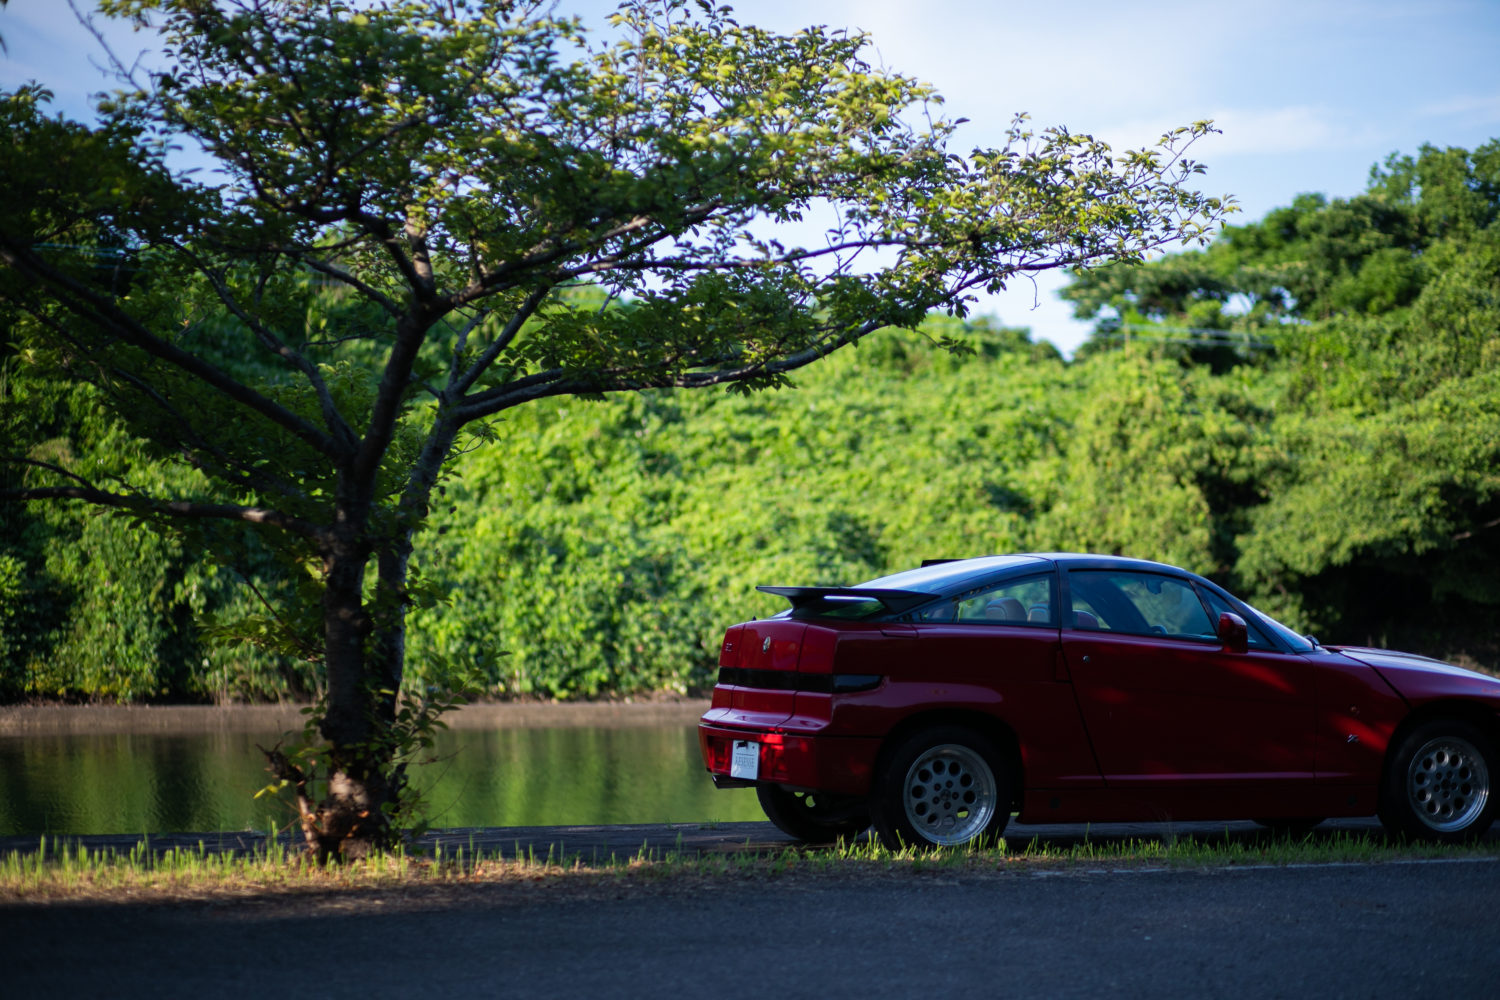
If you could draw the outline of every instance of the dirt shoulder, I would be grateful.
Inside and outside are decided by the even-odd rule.
[[[124,733],[273,732],[301,728],[304,705],[287,703],[272,705],[173,705],[26,705],[0,706],[0,736],[85,733]],[[708,701],[699,699],[604,702],[486,702],[467,705],[444,717],[452,729],[599,727],[613,728],[644,726],[693,725],[708,707]]]

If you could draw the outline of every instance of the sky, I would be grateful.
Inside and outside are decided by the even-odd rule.
[[[1470,149],[1500,135],[1500,0],[1153,0],[1077,0],[1056,4],[999,0],[744,0],[733,4],[738,19],[787,32],[813,23],[868,32],[872,62],[936,85],[949,118],[968,118],[957,138],[958,150],[999,145],[1015,112],[1028,112],[1034,126],[1060,125],[1104,139],[1118,149],[1152,145],[1165,130],[1209,117],[1224,131],[1195,144],[1192,156],[1208,167],[1199,185],[1211,195],[1233,194],[1242,208],[1231,222],[1249,223],[1307,191],[1348,198],[1365,189],[1371,167],[1393,153],[1415,153],[1422,144]],[[89,95],[113,86],[99,67],[98,44],[75,22],[66,0],[12,0],[0,13],[0,86],[36,79],[55,90],[58,108],[82,118],[90,107]],[[983,297],[973,310],[1021,327],[1071,353],[1089,331],[1055,295],[1066,277],[1048,274],[1037,281],[1015,280],[1005,294]],[[557,9],[603,28],[613,0],[557,0]],[[131,58],[152,40],[110,23],[105,32],[118,52]]]

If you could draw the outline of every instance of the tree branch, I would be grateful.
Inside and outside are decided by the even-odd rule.
[[[356,290],[375,304],[393,318],[399,317],[402,311],[400,305],[366,282],[362,281],[350,273],[306,252],[296,248],[282,247],[279,251],[310,268]]]
[[[450,378],[447,394],[454,398],[461,396],[469,390],[477,379],[488,369],[511,342],[525,323],[529,319],[551,291],[551,286],[543,286],[533,291],[514,312],[501,332],[465,371]],[[454,360],[457,365],[458,354],[456,350]]]
[[[872,320],[821,340],[804,350],[775,359],[741,364],[728,368],[674,372],[668,363],[642,368],[607,370],[588,377],[572,375],[560,367],[536,373],[465,399],[453,412],[460,423],[481,419],[517,405],[539,399],[579,393],[606,393],[655,388],[701,388],[784,374],[805,366],[887,325],[884,321]]]
[[[288,345],[243,308],[222,277],[193,253],[179,246],[177,250],[194,263],[195,267],[209,282],[222,304],[257,337],[265,348],[291,365],[306,378],[317,396],[325,424],[332,436],[346,447],[353,446],[354,433],[337,408],[330,391],[317,367],[298,351]]]
[[[1500,517],[1477,526],[1473,529],[1456,534],[1451,536],[1451,540],[1456,542],[1466,540],[1471,538],[1483,531],[1500,526]]]
[[[263,415],[326,456],[338,460],[345,457],[335,440],[304,419],[233,378],[212,364],[157,337],[112,302],[65,273],[46,264],[27,247],[0,232],[0,259],[31,279],[46,284],[59,293],[55,298],[71,313],[119,340],[182,370],[235,402]]]
[[[209,519],[239,521],[272,526],[314,540],[322,539],[322,530],[319,526],[274,510],[230,504],[212,504],[189,501],[165,501],[108,492],[87,486],[59,486],[0,490],[0,500],[19,501],[70,499],[109,508],[183,519]]]

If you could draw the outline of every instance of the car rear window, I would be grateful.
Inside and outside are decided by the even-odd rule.
[[[787,613],[789,617],[800,620],[810,618],[830,618],[846,620],[860,620],[877,616],[886,612],[886,606],[880,601],[874,599],[835,595],[808,602]]]
[[[991,556],[930,564],[859,584],[859,588],[893,589],[951,594],[979,585],[1008,569],[1026,567],[1041,569],[1047,561],[1035,556]]]
[[[1052,606],[1052,575],[1044,574],[985,586],[965,592],[922,609],[913,619],[921,621],[995,625],[1035,625],[1056,627],[1056,619]]]

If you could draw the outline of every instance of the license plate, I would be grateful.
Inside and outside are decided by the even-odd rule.
[[[730,774],[732,778],[754,780],[758,778],[759,742],[746,740],[736,740],[733,745],[731,761],[731,770]]]

